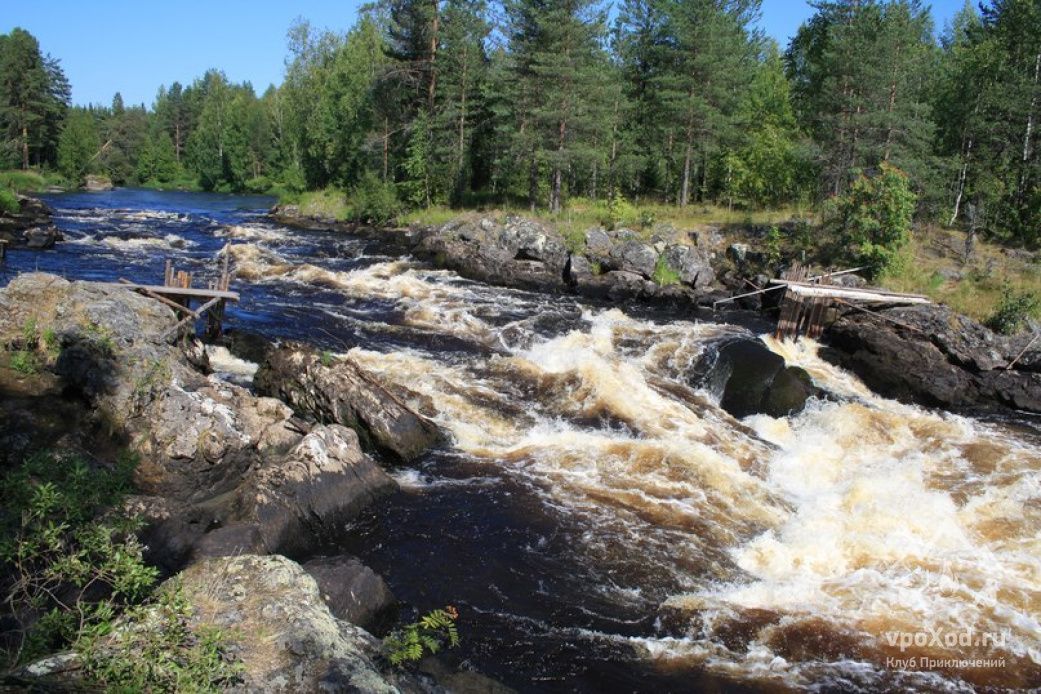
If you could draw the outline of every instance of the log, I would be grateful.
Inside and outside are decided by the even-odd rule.
[[[138,285],[124,278],[120,278],[119,282],[156,300],[179,312],[186,313],[198,319],[199,315],[186,306],[170,300],[145,286]]]

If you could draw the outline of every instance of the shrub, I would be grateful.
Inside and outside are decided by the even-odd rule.
[[[670,267],[664,256],[660,255],[657,260],[652,276],[652,280],[661,286],[668,286],[680,283],[680,276],[678,272]]]
[[[0,516],[0,563],[4,568],[6,608],[17,625],[18,644],[8,658],[15,662],[36,657],[75,643],[85,632],[112,619],[120,608],[144,597],[156,579],[157,571],[143,563],[142,548],[134,534],[140,525],[132,519],[114,516],[97,517],[130,490],[130,478],[135,460],[125,457],[115,469],[92,469],[80,458],[37,454],[0,478],[0,497],[5,500]]]
[[[1016,292],[1010,285],[1006,285],[1003,290],[1001,301],[995,311],[986,322],[987,326],[996,332],[1004,334],[1013,334],[1019,331],[1027,320],[1041,312],[1041,299],[1036,295],[1030,292]]]
[[[829,224],[836,228],[849,262],[866,267],[866,274],[874,278],[884,274],[898,258],[898,253],[910,242],[910,226],[916,203],[916,196],[910,187],[908,177],[897,168],[884,164],[875,176],[860,176],[845,194],[834,201],[830,215]]]
[[[20,210],[20,204],[15,193],[10,190],[4,188],[0,188],[0,213],[7,214],[17,214]]]
[[[366,173],[352,191],[350,202],[350,218],[354,221],[370,224],[384,224],[393,220],[401,210],[401,204],[398,198],[396,188],[393,183],[385,182],[372,173]]]
[[[607,215],[604,221],[604,225],[611,229],[615,229],[631,219],[634,219],[637,213],[636,208],[626,200],[624,196],[619,192],[615,192],[608,202],[607,209]]]
[[[454,647],[459,643],[458,631],[455,623],[458,618],[458,612],[454,607],[448,606],[443,609],[434,610],[425,615],[417,622],[405,626],[391,633],[383,640],[383,650],[390,663],[396,666],[420,660],[427,654],[436,654],[443,646]]]
[[[9,364],[11,369],[19,373],[26,375],[31,375],[38,372],[38,364],[34,353],[27,350],[17,350],[11,353]]]

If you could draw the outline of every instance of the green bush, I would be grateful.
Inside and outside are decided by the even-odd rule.
[[[457,646],[460,640],[455,622],[458,618],[458,612],[454,607],[448,606],[443,609],[436,609],[423,616],[419,621],[395,630],[383,640],[383,651],[390,663],[396,666],[420,660],[426,655],[436,653],[447,644],[450,648]]]
[[[1019,331],[1030,317],[1037,316],[1041,310],[1041,299],[1035,294],[1028,292],[1017,292],[1010,286],[1006,285],[1003,290],[1002,298],[995,312],[986,322],[987,326],[996,332],[1004,334],[1013,334]]]
[[[17,350],[11,353],[9,364],[11,369],[19,373],[26,375],[37,374],[39,367],[35,354],[27,350]]]
[[[397,190],[393,183],[385,182],[372,173],[366,173],[352,191],[350,198],[350,220],[368,224],[383,224],[391,222],[401,211],[402,207],[397,195]]]
[[[867,267],[866,274],[874,278],[886,273],[898,259],[900,252],[910,241],[910,229],[917,198],[911,189],[907,175],[895,167],[884,164],[875,176],[861,176],[852,183],[849,190],[832,203],[827,224],[837,231],[849,263]]]
[[[0,563],[5,580],[5,609],[17,625],[18,644],[7,658],[15,664],[72,645],[87,631],[110,620],[124,606],[142,599],[156,580],[157,570],[144,564],[141,547],[134,533],[140,526],[134,519],[102,514],[131,489],[130,479],[135,460],[127,456],[113,469],[91,469],[81,458],[37,453],[0,479],[0,498],[5,499],[0,518]]]
[[[0,213],[5,214],[17,214],[20,210],[20,204],[15,193],[10,190],[4,188],[0,188]]]
[[[624,196],[619,192],[615,192],[609,200],[607,206],[607,213],[606,218],[602,220],[605,226],[610,229],[615,229],[631,220],[635,219],[637,212],[636,208],[626,200]]]

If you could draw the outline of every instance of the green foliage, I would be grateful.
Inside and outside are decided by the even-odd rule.
[[[621,192],[616,191],[611,197],[607,206],[607,216],[603,224],[610,229],[615,229],[624,224],[635,219],[637,215],[636,208],[625,199]]]
[[[72,644],[85,633],[112,619],[119,609],[146,596],[157,576],[156,569],[144,565],[141,546],[133,533],[140,527],[135,520],[112,515],[97,518],[131,489],[130,480],[136,460],[127,456],[113,469],[93,469],[80,458],[37,453],[0,479],[0,495],[6,500],[0,515],[0,561],[8,578],[4,606],[18,625],[19,644],[8,656],[13,663],[29,659]]]
[[[321,353],[320,358],[320,362],[323,367],[330,367],[334,362],[334,358],[331,352],[326,350]]]
[[[670,266],[663,255],[659,255],[651,279],[660,286],[668,286],[680,283],[680,276],[678,272]]]
[[[83,179],[100,148],[100,144],[94,115],[85,109],[77,108],[71,110],[67,118],[58,143],[58,166],[64,176],[71,181],[78,183]]]
[[[394,184],[380,180],[375,174],[367,173],[354,188],[350,197],[350,218],[354,221],[369,224],[385,224],[394,220],[401,210],[401,205]]]
[[[175,585],[163,589],[150,603],[128,609],[117,625],[108,622],[100,623],[79,640],[75,648],[83,658],[86,672],[91,680],[104,686],[106,691],[125,692],[219,692],[239,681],[243,665],[230,657],[226,646],[227,636],[218,629],[205,627],[192,629],[189,624],[192,613],[192,606],[179,587]]]
[[[764,238],[763,248],[766,259],[768,265],[775,266],[782,260],[782,247],[783,237],[779,227],[773,226],[767,232]]]
[[[900,252],[910,242],[910,227],[917,197],[911,189],[906,174],[892,166],[884,165],[875,176],[859,176],[851,185],[848,192],[834,201],[834,209],[827,223],[835,229],[849,262],[867,267],[867,275],[877,277],[887,271],[898,258]]]
[[[0,188],[0,213],[5,214],[17,214],[20,210],[20,204],[14,192],[5,188]]]
[[[10,367],[17,372],[27,375],[32,375],[38,373],[39,367],[35,354],[28,350],[15,350],[11,355],[9,363]]]
[[[1003,290],[1001,300],[996,310],[986,321],[987,326],[999,333],[1010,335],[1019,332],[1029,318],[1038,316],[1041,312],[1041,297],[1031,292],[1017,292],[1010,286],[1006,285]]]
[[[420,660],[425,656],[435,654],[445,646],[456,647],[460,641],[456,623],[459,614],[454,607],[448,606],[443,609],[436,609],[426,614],[419,621],[395,630],[383,640],[383,651],[392,665],[399,666]]]

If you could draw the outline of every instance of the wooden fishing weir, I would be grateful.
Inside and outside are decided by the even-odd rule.
[[[775,336],[779,340],[797,340],[801,334],[815,340],[820,337],[828,321],[833,319],[838,306],[845,306],[878,316],[884,320],[895,322],[888,318],[866,308],[862,304],[895,306],[932,303],[926,296],[893,292],[871,287],[847,287],[836,284],[834,278],[866,269],[862,267],[809,276],[808,269],[796,263],[779,278],[771,280],[768,287],[718,301],[713,304],[715,309],[720,304],[751,296],[784,290],[778,306],[779,313]]]
[[[171,260],[166,261],[163,285],[142,285],[123,278],[117,283],[108,283],[112,286],[124,287],[154,299],[173,309],[184,317],[168,332],[166,337],[178,334],[185,326],[192,325],[205,316],[207,323],[206,335],[210,338],[220,337],[227,302],[238,302],[240,298],[239,292],[230,291],[229,255],[225,253],[221,262],[220,274],[217,279],[209,282],[207,288],[197,288],[192,286],[192,273],[176,270]],[[197,308],[192,308],[192,301],[202,302]]]

